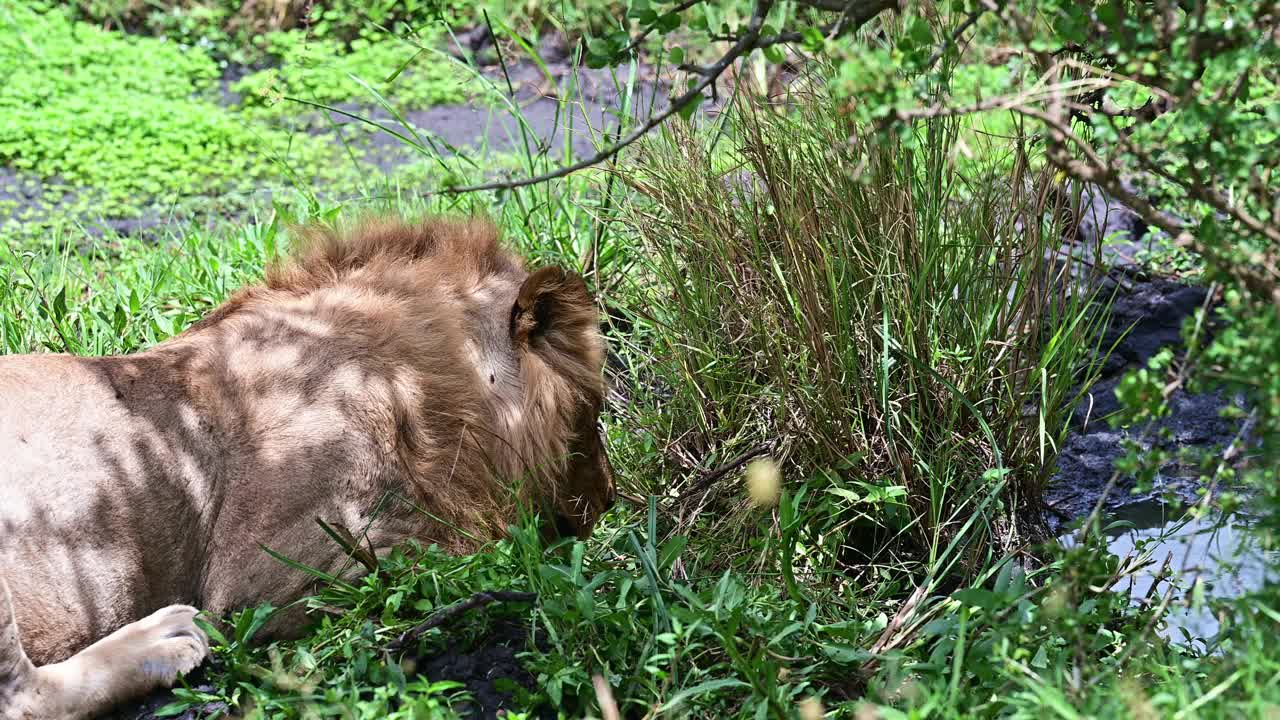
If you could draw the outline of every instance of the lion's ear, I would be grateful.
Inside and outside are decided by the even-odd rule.
[[[554,266],[548,266],[537,270],[527,277],[521,286],[511,312],[509,329],[512,340],[518,344],[524,344],[555,329],[558,324],[564,322],[573,322],[573,311],[584,303],[590,306],[585,284],[579,275]]]

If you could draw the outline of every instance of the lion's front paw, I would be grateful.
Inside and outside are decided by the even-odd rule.
[[[9,707],[0,707],[0,720],[59,720],[91,718],[122,702],[134,699],[160,687],[171,687],[179,676],[196,668],[208,654],[207,637],[193,621],[198,610],[189,606],[175,605],[159,610],[143,619],[125,626],[63,662],[35,668],[33,675],[13,689]]]
[[[171,687],[176,678],[200,665],[209,652],[206,634],[193,622],[198,609],[183,605],[173,605],[161,609],[142,619],[123,627],[92,646],[75,658],[83,668],[98,667],[108,670],[112,685],[128,692],[145,692],[160,686]]]
[[[138,630],[129,638],[130,654],[140,665],[139,669],[153,682],[170,687],[177,677],[190,671],[200,665],[208,654],[208,642],[204,633],[193,621],[198,612],[195,608],[183,605],[173,605],[159,610],[130,627]]]

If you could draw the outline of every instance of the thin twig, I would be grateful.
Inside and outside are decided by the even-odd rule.
[[[765,454],[772,449],[775,441],[769,441],[756,446],[709,472],[697,481],[689,488],[680,495],[681,501],[713,485],[723,477],[744,465],[751,460]]]
[[[646,27],[639,33],[623,48],[619,51],[619,55],[629,55],[638,48],[641,43],[657,28],[658,23],[654,22]],[[706,2],[706,0],[686,0],[663,14],[681,14],[696,5]]]
[[[1096,184],[1133,210],[1147,222],[1167,232],[1178,246],[1192,249],[1207,256],[1215,256],[1215,249],[1198,241],[1184,221],[1156,208],[1153,204],[1125,187],[1090,145],[1053,114],[1031,107],[1019,105],[1008,109],[1046,123],[1050,130],[1050,137],[1058,144],[1046,155],[1051,163],[1077,179]],[[1237,249],[1246,256],[1248,264],[1230,263],[1225,269],[1251,291],[1263,298],[1280,299],[1280,291],[1275,276],[1279,274],[1268,256],[1260,252]],[[1229,202],[1217,192],[1201,185],[1183,185],[1184,189],[1192,196],[1213,206],[1273,242],[1280,242],[1280,231],[1266,226]],[[1085,159],[1080,160],[1070,156],[1065,148],[1067,144],[1074,146]]]
[[[435,613],[425,621],[405,632],[387,646],[388,650],[393,652],[401,650],[427,631],[440,626],[471,610],[497,602],[531,602],[537,598],[537,594],[533,592],[509,591],[483,591],[475,594],[468,599],[447,607]]]
[[[975,9],[970,12],[966,18],[956,29],[947,40],[940,44],[926,62],[925,67],[931,69],[941,58],[949,47],[958,46],[960,38],[979,18],[989,10],[999,10],[994,2],[981,2]]]

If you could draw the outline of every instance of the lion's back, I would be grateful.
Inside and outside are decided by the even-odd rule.
[[[17,515],[24,498],[44,497],[51,505],[65,492],[74,491],[76,484],[67,480],[84,471],[92,461],[91,445],[107,436],[118,418],[111,408],[111,396],[85,368],[79,358],[63,355],[19,355],[0,357],[0,457],[6,458],[0,467],[0,517]]]

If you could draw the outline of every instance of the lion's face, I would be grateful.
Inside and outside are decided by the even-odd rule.
[[[558,424],[565,436],[566,463],[556,486],[548,531],[561,536],[588,537],[599,517],[612,505],[615,497],[614,477],[600,430],[599,418],[604,396],[603,372],[604,352],[597,310],[581,276],[555,267],[544,267],[525,277],[511,311],[508,330],[522,370],[526,403],[531,407],[557,407],[557,411],[542,415],[559,419],[559,423],[544,423],[543,432],[557,433],[549,426]]]
[[[590,535],[597,520],[612,506],[616,494],[613,473],[598,423],[599,405],[594,405],[584,411],[577,437],[571,447],[571,453],[561,500],[555,514],[556,531],[561,536],[574,536],[582,540]]]

